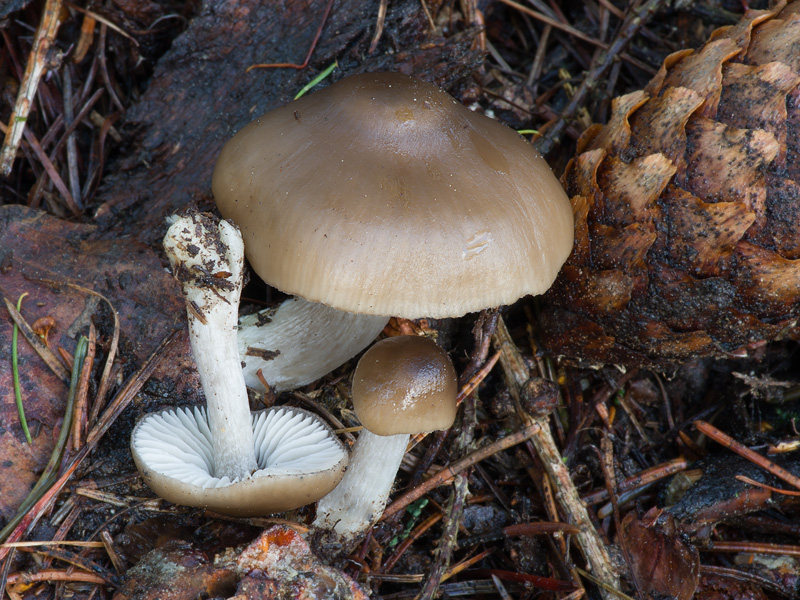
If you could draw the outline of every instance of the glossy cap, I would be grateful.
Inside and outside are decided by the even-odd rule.
[[[241,227],[249,261],[261,278],[280,290],[345,311],[412,318],[458,316],[492,306],[512,303],[523,295],[543,293],[551,284],[572,247],[573,217],[568,198],[543,158],[515,131],[479,113],[472,112],[436,86],[395,72],[354,75],[269,113],[244,127],[223,147],[213,174],[213,191],[221,214]]]
[[[353,376],[352,392],[354,409],[359,419],[366,429],[377,435],[413,434],[449,428],[453,424],[457,409],[456,399],[458,390],[456,373],[452,363],[446,352],[430,339],[418,336],[409,335],[386,338],[378,342],[365,352],[359,361]]]

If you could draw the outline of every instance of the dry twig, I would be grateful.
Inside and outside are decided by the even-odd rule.
[[[538,432],[540,428],[539,424],[534,423],[521,430],[500,439],[477,450],[460,460],[455,462],[439,471],[423,483],[407,491],[390,504],[385,511],[381,520],[385,520],[402,510],[411,503],[425,495],[431,490],[443,484],[460,472],[498,452],[505,450],[525,441]]]
[[[580,549],[595,576],[611,588],[617,589],[619,585],[618,575],[612,565],[604,544],[594,527],[585,506],[579,496],[550,431],[548,420],[548,416],[530,416],[518,408],[518,413],[526,425],[526,430],[531,429],[535,431],[530,440],[555,487],[555,497],[564,512],[581,531],[576,537]],[[500,362],[503,367],[511,394],[519,407],[519,391],[529,378],[529,374],[502,320],[500,320],[494,340],[496,347],[502,352]],[[604,589],[604,594],[610,598],[608,594]]]
[[[704,421],[695,421],[694,424],[697,429],[709,437],[779,478],[800,490],[800,478],[761,455],[751,450],[715,427]]]
[[[452,553],[455,547],[467,494],[469,489],[467,476],[461,472],[454,476],[453,487],[445,514],[444,525],[428,576],[419,595],[419,600],[432,600],[436,595],[443,576],[450,564]],[[476,395],[472,394],[464,400],[458,431],[453,450],[456,456],[465,454],[472,444],[476,422]]]
[[[584,106],[591,92],[602,83],[604,75],[640,28],[663,6],[666,0],[649,0],[644,4],[632,11],[619,31],[615,40],[605,51],[600,54],[592,68],[586,75],[572,97],[568,105],[560,113],[557,121],[539,138],[533,144],[542,154],[547,155],[558,141],[572,118],[577,112],[580,107]]]
[[[69,372],[55,355],[38,336],[11,301],[4,297],[3,298],[7,309],[12,319],[28,342],[53,372],[57,376],[63,381],[68,382],[70,378]]]
[[[47,508],[51,506],[64,486],[69,480],[77,468],[96,446],[99,441],[121,412],[130,402],[145,383],[176,338],[175,332],[165,338],[162,342],[139,369],[117,393],[99,421],[92,429],[87,437],[86,444],[80,449],[66,468],[62,469],[60,477],[51,485],[38,502],[30,508],[25,516],[5,540],[11,542],[19,541],[24,534],[37,522]],[[6,557],[10,548],[0,547],[0,562]]]
[[[26,124],[40,80],[48,66],[49,52],[54,42],[60,24],[62,0],[47,0],[39,26],[37,30],[9,124],[3,146],[0,152],[0,174],[6,177],[10,174],[20,141],[26,128]]]

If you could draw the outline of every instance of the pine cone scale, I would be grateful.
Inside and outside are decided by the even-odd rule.
[[[800,1],[768,11],[749,11],[737,25],[716,30],[702,49],[671,54],[646,89],[614,100],[608,124],[591,126],[578,141],[578,153],[568,165],[562,180],[572,199],[576,221],[575,249],[557,282],[546,296],[542,316],[544,341],[552,352],[596,362],[665,366],[698,355],[741,354],[783,334],[800,336],[796,323],[800,314],[800,67],[800,5]]]

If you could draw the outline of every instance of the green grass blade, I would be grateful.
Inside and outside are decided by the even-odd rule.
[[[32,443],[31,437],[26,420],[23,402],[22,403],[21,388],[19,378],[18,353],[18,325],[14,323],[12,331],[12,363],[13,385],[19,420],[26,438],[28,444]],[[16,305],[17,311],[21,310],[22,299],[29,294],[26,292],[21,295],[18,300]]]
[[[320,73],[308,83],[295,95],[294,100],[296,100],[302,96],[319,83],[331,74],[334,69],[338,66],[338,61],[335,61]]]
[[[58,478],[58,472],[67,443],[73,418],[75,399],[77,392],[80,374],[86,356],[88,345],[88,339],[83,335],[79,340],[74,355],[73,366],[70,387],[64,416],[58,438],[48,463],[36,484],[33,487],[27,498],[23,501],[17,513],[0,532],[0,544],[11,534],[27,513],[55,482]]]

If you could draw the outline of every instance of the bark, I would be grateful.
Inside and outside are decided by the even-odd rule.
[[[391,1],[383,33],[377,50],[370,56],[367,50],[374,32],[379,2],[354,0],[335,1],[307,68],[246,69],[253,64],[276,62],[302,62],[312,44],[327,3],[309,0],[266,2],[244,0],[236,3],[208,1],[159,63],[147,91],[125,117],[128,127],[135,127],[138,133],[130,150],[113,161],[98,197],[97,221],[108,230],[122,230],[155,247],[165,232],[164,218],[189,205],[208,211],[213,205],[209,182],[219,148],[241,127],[266,111],[288,102],[311,79],[336,59],[339,65],[328,82],[353,73],[378,70],[398,70],[447,87],[458,78],[468,75],[481,61],[483,54],[470,47],[475,32],[469,31],[446,39],[429,34],[421,4],[416,0]]]

